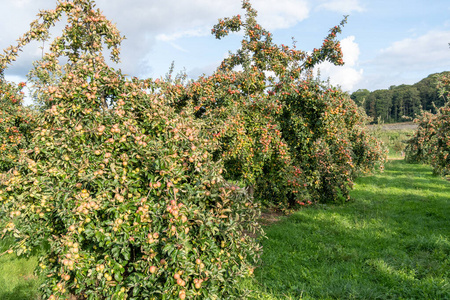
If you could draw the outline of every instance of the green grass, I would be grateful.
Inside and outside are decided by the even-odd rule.
[[[408,129],[394,129],[390,130],[386,129],[382,130],[383,129],[376,129],[372,128],[371,130],[379,140],[381,140],[388,149],[388,157],[392,159],[397,159],[403,157],[402,152],[404,152],[406,145],[406,141],[410,139],[413,135],[415,131]]]
[[[252,299],[450,299],[450,183],[440,178],[432,176],[431,168],[423,165],[411,165],[398,160],[387,163],[386,172],[378,175],[359,178],[352,194],[353,201],[344,205],[323,205],[304,209],[289,216],[282,218],[280,222],[265,228],[268,239],[263,240],[263,249],[262,264],[255,272],[255,280],[243,284],[252,291]]]
[[[37,258],[33,257],[29,259],[22,258],[18,258],[14,255],[6,255],[0,257],[0,300],[25,300],[38,299],[38,295],[37,292],[39,283],[37,277],[32,273],[37,264]],[[10,241],[0,240],[0,253],[2,253],[8,249]]]

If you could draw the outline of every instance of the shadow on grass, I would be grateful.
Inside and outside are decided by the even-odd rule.
[[[432,176],[429,167],[418,165],[408,165],[401,161],[389,162],[384,174],[359,179],[355,190],[352,194],[354,201],[341,206],[327,205],[299,211],[288,218],[266,229],[268,239],[263,242],[264,251],[262,259],[263,263],[255,273],[258,289],[270,293],[276,299],[450,299],[450,243],[448,234],[450,230],[450,220],[447,216],[450,211],[450,185],[445,180]]]
[[[36,289],[37,291],[37,285],[35,281],[27,280],[23,280],[20,284],[16,285],[11,291],[6,291],[0,290],[0,299],[5,300],[35,300],[40,299],[37,294]]]

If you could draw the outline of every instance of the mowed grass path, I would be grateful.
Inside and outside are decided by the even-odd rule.
[[[255,280],[244,285],[253,291],[250,298],[259,299],[450,299],[450,183],[444,179],[432,176],[431,168],[427,166],[406,164],[402,161],[389,161],[383,174],[359,178],[352,193],[352,201],[343,205],[325,205],[307,208],[283,218],[280,222],[265,228],[268,239],[263,240],[264,252],[262,258],[262,264],[255,272]]]
[[[33,257],[27,260],[23,258],[19,259],[12,255],[7,255],[0,258],[0,300],[24,300],[39,299],[37,292],[39,284],[37,277],[33,275],[33,271],[37,264],[37,258]],[[0,249],[5,248],[10,243],[0,243]]]
[[[399,161],[392,161],[387,164],[385,173],[359,178],[352,194],[352,202],[341,205],[320,205],[301,210],[265,228],[268,239],[262,240],[264,248],[261,265],[256,269],[254,280],[243,282],[243,288],[252,291],[248,294],[251,299],[450,299],[450,183],[441,178],[432,176],[430,167],[422,165],[412,165]],[[29,261],[18,259],[11,255],[0,257],[0,300],[14,300],[37,299],[37,278],[32,276],[32,270],[37,263],[35,257]],[[0,240],[0,250],[4,251],[8,244]]]

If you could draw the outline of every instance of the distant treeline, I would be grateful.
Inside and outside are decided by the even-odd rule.
[[[364,108],[368,116],[372,117],[375,123],[380,118],[383,122],[388,123],[410,121],[423,110],[435,112],[435,107],[442,107],[446,101],[443,97],[440,97],[436,84],[436,74],[432,74],[413,85],[406,85],[392,86],[388,89],[376,90],[372,92],[366,89],[360,89],[351,94],[351,98],[360,106]],[[449,72],[444,72],[440,74],[448,74]]]

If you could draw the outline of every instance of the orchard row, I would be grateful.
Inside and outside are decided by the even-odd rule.
[[[440,175],[450,175],[450,102],[448,102],[450,95],[449,91],[450,83],[450,75],[446,74],[441,74],[439,78],[438,85],[441,97],[446,100],[446,104],[442,107],[436,109],[437,113],[433,114],[425,111],[420,117],[415,120],[418,124],[418,128],[413,137],[408,142],[406,150],[406,159],[410,162],[418,162],[427,163],[431,165],[435,174]]]
[[[230,32],[243,32],[242,47],[223,61],[214,74],[191,81],[129,78],[106,64],[103,47],[110,49],[112,61],[119,61],[119,44],[123,38],[113,24],[102,15],[91,0],[58,1],[55,9],[40,12],[39,17],[16,45],[8,48],[0,58],[1,85],[0,102],[0,227],[2,237],[11,236],[17,241],[9,252],[28,256],[37,246],[42,248],[38,270],[43,278],[41,290],[44,299],[67,299],[71,294],[83,299],[245,299],[245,293],[237,288],[238,278],[251,276],[257,263],[261,248],[254,237],[262,233],[257,221],[261,203],[285,208],[315,202],[346,201],[356,176],[383,166],[385,155],[381,144],[364,130],[365,116],[345,92],[326,86],[310,77],[311,71],[318,63],[328,60],[338,65],[343,64],[339,42],[336,38],[346,20],[331,29],[322,46],[310,53],[273,42],[272,35],[257,23],[257,13],[247,0],[242,1],[245,15],[222,19],[212,30],[217,38],[223,38]],[[3,72],[31,40],[50,40],[48,30],[65,16],[67,23],[61,36],[51,41],[50,51],[34,64],[28,82],[41,109],[33,111],[22,106],[22,85],[16,86],[3,80]]]

